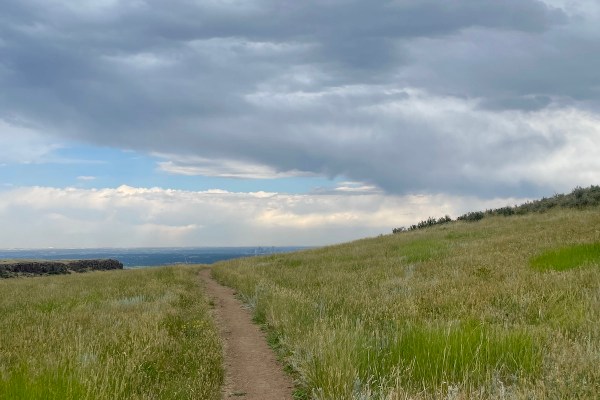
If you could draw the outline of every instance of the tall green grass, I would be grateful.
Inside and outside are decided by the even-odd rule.
[[[220,340],[209,314],[209,308],[198,279],[198,268],[184,267],[171,267],[121,271],[94,272],[64,276],[0,280],[0,399],[218,399],[223,376]]]
[[[531,259],[530,263],[532,267],[543,270],[547,270],[551,269],[555,270],[562,271],[586,265],[600,265],[600,243],[593,243],[589,244],[580,244],[547,251]]]
[[[418,391],[424,388],[438,388],[447,383],[467,382],[473,386],[482,384],[496,376],[508,382],[523,376],[537,376],[541,367],[541,349],[531,336],[520,332],[507,332],[478,324],[470,323],[445,326],[423,326],[419,324],[407,324],[393,328],[368,329],[361,323],[344,326],[322,328],[309,334],[303,341],[302,352],[295,355],[297,369],[303,379],[303,386],[312,389],[313,397],[337,399],[359,397],[365,393],[381,392],[395,384]]]
[[[529,260],[547,249],[600,240],[600,214],[596,208],[582,211],[558,210],[542,214],[507,217],[489,217],[475,223],[461,222],[304,252],[222,262],[213,268],[214,276],[234,288],[254,310],[256,320],[265,325],[274,344],[298,381],[297,399],[409,399],[465,398],[480,399],[515,398],[596,398],[600,384],[600,282],[600,270],[596,268],[578,268],[553,275],[530,267]]]

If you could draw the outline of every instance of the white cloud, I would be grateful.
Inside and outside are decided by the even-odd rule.
[[[292,177],[307,176],[314,175],[309,173],[292,170],[293,171],[279,172],[271,167],[254,163],[228,159],[212,159],[200,157],[179,157],[157,154],[156,155],[163,158],[172,158],[173,160],[158,162],[158,170],[177,175],[218,177],[225,178],[262,179],[268,179]]]
[[[577,185],[586,186],[600,181],[600,113],[552,103],[545,108],[530,110],[491,110],[481,105],[486,99],[435,94],[419,88],[404,88],[393,85],[364,85],[326,89],[321,91],[280,93],[263,91],[248,98],[265,115],[288,114],[287,125],[296,127],[287,131],[286,139],[274,138],[282,152],[293,152],[313,161],[315,169],[367,182],[390,193],[416,192],[517,193],[525,186],[543,188],[543,192],[568,190]],[[294,122],[296,112],[309,110],[317,115],[317,110],[332,109],[338,116],[333,124],[321,121],[318,116],[305,121],[302,112]]]
[[[94,176],[79,176],[78,175],[77,180],[84,181],[92,181],[96,179],[96,177]]]
[[[600,14],[600,4],[595,0],[541,0],[545,3],[551,6],[560,8],[567,13],[571,15],[577,16],[590,19],[594,17],[598,17]]]
[[[165,68],[174,65],[174,61],[164,56],[157,54],[145,52],[147,53],[142,53],[122,55],[112,55],[103,57],[104,60],[109,63],[114,63],[118,66],[122,66],[136,70],[155,69]]]
[[[511,119],[516,122],[516,127],[530,128],[535,134],[537,138],[557,143],[550,151],[536,154],[535,149],[531,149],[531,154],[527,158],[527,152],[522,152],[524,157],[512,158],[510,163],[505,163],[494,170],[471,170],[474,179],[485,179],[485,175],[499,182],[513,182],[517,179],[555,187],[561,191],[566,191],[576,186],[586,186],[600,182],[600,115],[576,109],[558,109],[556,110],[544,110],[528,114],[510,113],[506,121]]]
[[[381,192],[381,190],[375,186],[366,184],[361,182],[342,182],[333,189],[335,192],[356,193],[374,193]]]
[[[356,195],[361,194],[383,194],[382,190],[376,186],[364,183],[365,182],[349,181],[342,182],[338,182],[335,186],[331,187],[320,187],[313,189],[312,194],[335,194],[339,195],[344,194]]]
[[[0,164],[19,163],[19,164],[38,163],[48,158],[51,153],[62,146],[52,141],[34,129],[24,124],[5,120],[0,117]]]
[[[351,240],[390,232],[392,228],[411,224],[431,216],[458,215],[470,210],[511,205],[525,199],[497,199],[484,201],[477,198],[442,196],[390,196],[382,194],[294,195],[262,192],[250,193],[236,193],[219,190],[194,192],[155,188],[138,188],[123,186],[113,189],[91,189],[36,187],[8,188],[0,192],[0,218],[3,222],[0,238],[3,247],[114,247],[169,246],[266,245],[321,245]]]

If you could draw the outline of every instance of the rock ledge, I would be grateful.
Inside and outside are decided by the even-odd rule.
[[[94,259],[90,260],[75,260],[53,261],[38,260],[34,261],[27,260],[4,262],[0,262],[0,278],[8,278],[20,276],[33,276],[48,275],[67,274],[75,272],[84,272],[102,270],[108,270],[123,269],[123,264],[117,260],[111,259]]]

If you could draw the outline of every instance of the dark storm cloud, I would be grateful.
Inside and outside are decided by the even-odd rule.
[[[0,7],[0,119],[25,121],[47,135],[171,155],[173,160],[193,156],[266,165],[276,172],[301,171],[365,181],[393,193],[413,192],[510,193],[531,194],[540,186],[528,174],[514,174],[513,180],[480,174],[501,170],[516,160],[526,168],[525,159],[535,162],[566,145],[559,132],[549,136],[525,120],[528,114],[557,106],[597,110],[599,85],[595,71],[600,70],[599,30],[582,30],[564,11],[533,0],[485,1],[317,1],[295,2],[87,1],[77,2],[5,0]]]
[[[588,101],[598,104],[600,83],[597,72],[600,67],[600,30],[589,33],[587,37],[581,33],[571,32],[562,28],[540,34],[525,34],[521,32],[505,32],[472,28],[462,31],[451,40],[443,39],[426,40],[418,39],[407,44],[415,64],[402,72],[417,85],[426,85],[451,93],[463,93],[484,98],[486,104],[493,108],[508,108],[519,109],[542,108],[549,104],[553,99],[558,102],[567,100]]]

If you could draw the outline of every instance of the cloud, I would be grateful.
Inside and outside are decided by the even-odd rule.
[[[366,184],[362,182],[347,181],[343,182],[340,182],[332,188],[330,187],[318,187],[313,190],[313,194],[317,194],[321,195],[328,194],[332,195],[349,194],[355,195],[362,194],[380,194],[383,192],[378,187],[371,185]]]
[[[286,114],[289,125],[295,125],[283,137],[273,139],[273,146],[279,150],[263,157],[274,164],[292,166],[298,162],[279,158],[279,154],[302,154],[303,169],[347,176],[382,188],[389,193],[417,192],[476,193],[492,196],[519,193],[526,195],[549,192],[551,188],[567,190],[575,185],[586,185],[600,178],[594,154],[599,150],[600,119],[596,113],[573,108],[555,106],[533,111],[510,110],[498,111],[481,107],[481,100],[435,95],[419,90],[380,86],[342,87],[316,93],[290,93],[286,94],[262,92],[251,100],[266,114]],[[334,127],[318,123],[320,110],[335,106],[339,102],[347,102],[347,108],[338,107],[340,119]],[[303,122],[304,111],[316,117]],[[565,162],[577,167],[566,167]]]
[[[600,30],[595,28],[590,31],[581,31],[580,22],[584,27],[586,22],[582,21],[569,26],[540,33],[489,30],[476,27],[463,30],[452,37],[418,38],[404,45],[411,63],[399,72],[399,79],[410,81],[415,86],[431,88],[442,93],[455,93],[483,99],[482,106],[493,109],[541,109],[551,104],[568,105],[586,103],[595,109],[599,109],[598,87],[595,83],[595,72],[600,66]]]
[[[429,216],[448,214],[456,216],[469,210],[515,204],[523,200],[511,198],[487,200],[439,195],[431,196],[391,196],[382,194],[296,195],[263,192],[237,193],[220,190],[200,191],[181,191],[156,188],[148,189],[123,186],[113,189],[91,189],[36,187],[8,188],[0,192],[0,218],[3,222],[0,239],[4,247],[127,247],[154,246],[285,245],[321,245],[388,233],[395,227],[414,223]]]
[[[431,0],[368,2],[353,0],[282,2],[267,0],[240,2],[87,1],[83,2],[7,0],[0,5],[2,59],[0,63],[0,118],[33,121],[34,135],[52,143],[71,140],[168,156],[157,168],[172,174],[217,176],[247,179],[305,175],[340,177],[378,188],[389,194],[441,193],[492,198],[499,196],[533,196],[598,182],[597,164],[591,155],[596,149],[600,108],[597,72],[600,68],[600,17],[594,2],[518,0],[497,1],[463,0],[442,2]]]
[[[10,163],[26,164],[33,163],[40,163],[49,158],[53,152],[61,147],[49,138],[39,133],[37,129],[28,126],[21,121],[9,121],[0,118],[0,150],[0,165],[4,166]]]
[[[77,180],[84,181],[92,181],[96,179],[96,177],[94,176],[79,176],[78,175]]]
[[[268,166],[244,162],[238,160],[218,159],[211,159],[200,157],[180,157],[172,155],[167,155],[155,154],[159,157],[173,159],[168,161],[162,161],[158,162],[158,170],[177,175],[217,177],[226,178],[253,179],[269,179],[306,176],[312,175],[311,174],[295,171],[279,172]]]

